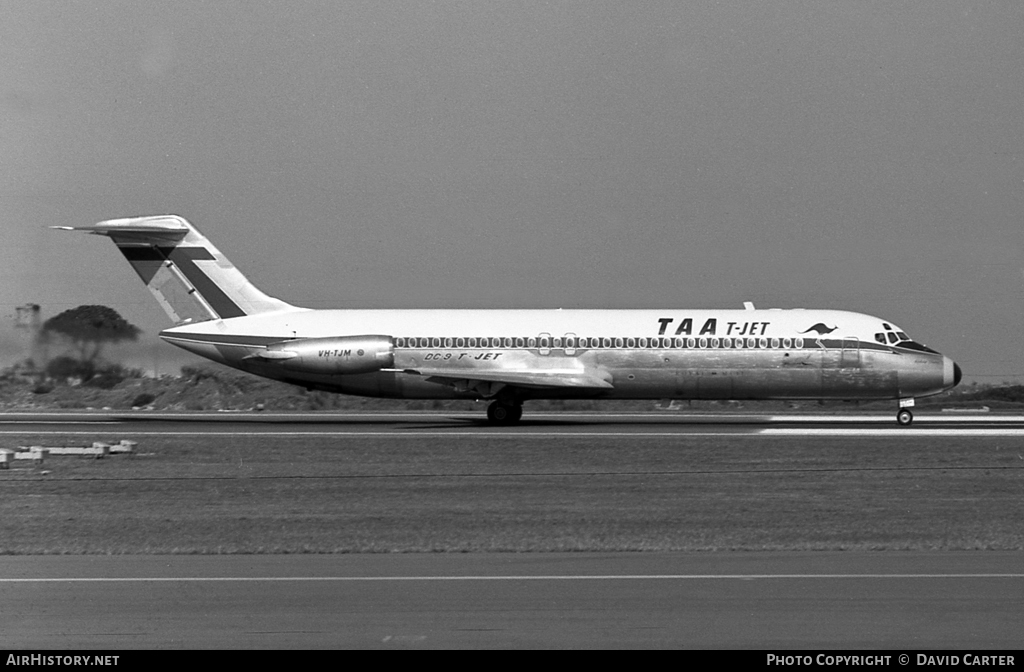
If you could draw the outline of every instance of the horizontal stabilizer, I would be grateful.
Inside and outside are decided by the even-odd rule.
[[[176,216],[165,218],[131,218],[105,221],[94,225],[70,226],[52,226],[53,229],[76,231],[119,238],[125,242],[152,243],[173,243],[181,240],[188,234],[189,230]]]
[[[405,373],[420,375],[441,382],[464,380],[499,383],[523,387],[552,388],[579,388],[612,389],[613,386],[606,377],[595,371],[582,371],[577,369],[565,370],[537,370],[527,371],[521,370],[435,369],[418,368],[420,369],[406,369]]]

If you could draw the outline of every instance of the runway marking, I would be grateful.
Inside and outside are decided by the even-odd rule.
[[[32,424],[39,425],[51,424],[56,425],[78,424],[101,425],[99,424],[114,425],[125,424],[121,421],[109,420],[103,420],[95,421],[89,420],[85,421],[77,420],[73,421],[59,420],[36,420],[0,420],[0,425]]]
[[[756,436],[755,430],[734,433],[730,432],[584,432],[518,431],[441,431],[431,430],[383,431],[254,431],[126,431],[122,433],[134,436],[247,436],[308,437],[312,436],[331,437],[449,437],[499,438],[522,437],[644,437],[719,436],[725,435],[746,436]],[[35,435],[57,435],[64,436],[75,435],[96,436],[96,431],[18,430],[0,430],[0,435],[30,434]]]
[[[362,576],[292,577],[76,577],[54,578],[0,578],[0,583],[145,583],[222,582],[398,582],[421,581],[451,582],[468,581],[609,581],[624,580],[629,581],[652,580],[755,580],[778,579],[796,580],[819,579],[1024,579],[1024,573],[956,573],[950,574],[916,573],[912,574],[730,574],[586,575],[517,575],[499,576],[477,575],[451,576]]]
[[[761,436],[799,436],[868,437],[891,436],[909,437],[962,436],[1001,436],[1005,437],[1024,436],[1024,428],[908,428],[894,427],[892,428],[831,428],[825,429],[803,428],[765,428],[756,433]]]
[[[116,430],[121,434],[137,437],[189,437],[200,436],[247,437],[264,436],[268,437],[383,438],[453,438],[462,437],[482,439],[541,438],[671,438],[728,437],[743,438],[823,437],[844,438],[894,437],[909,438],[946,437],[1024,437],[1024,428],[893,428],[756,428],[715,431],[639,431],[629,432],[583,431],[560,432],[556,431],[535,431],[525,428],[517,431],[499,430],[480,431],[400,430],[375,431],[315,430],[289,431],[148,431]],[[72,431],[50,430],[17,430],[1,429],[0,435],[63,436],[82,436],[95,437],[98,431],[110,432],[114,430]]]
[[[444,438],[461,437],[484,439],[533,438],[627,438],[742,437],[755,438],[778,437],[893,437],[910,438],[941,437],[1024,437],[1024,428],[909,428],[903,427],[881,428],[836,428],[750,428],[724,429],[720,431],[689,431],[682,429],[675,431],[547,431],[524,428],[512,431],[506,430],[409,430],[353,431],[340,430],[320,431],[314,429],[295,431],[227,431],[214,429],[210,431],[195,430],[187,431],[134,431],[126,428],[117,432],[134,437],[172,437],[195,436],[252,437],[254,436],[281,437],[421,438],[426,437]],[[0,429],[0,435],[65,436],[97,436],[97,430],[22,430]]]

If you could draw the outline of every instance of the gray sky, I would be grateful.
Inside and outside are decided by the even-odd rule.
[[[46,317],[86,302],[111,305],[154,338],[167,319],[109,241],[45,228],[140,214],[177,213],[194,221],[262,290],[309,307],[738,307],[748,299],[759,306],[849,309],[884,317],[961,363],[967,378],[989,383],[1024,375],[1024,116],[1024,5],[1018,2],[349,2],[87,2],[0,1],[0,312],[9,326],[17,304],[40,303]]]

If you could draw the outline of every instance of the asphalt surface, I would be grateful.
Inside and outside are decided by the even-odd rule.
[[[251,412],[163,413],[142,411],[125,413],[105,412],[73,413],[0,413],[0,436],[96,434],[97,430],[130,430],[133,436],[208,434],[352,435],[457,436],[626,436],[633,435],[670,436],[688,435],[727,436],[817,435],[824,436],[1024,436],[1024,416],[1012,414],[919,412],[910,427],[897,426],[894,414],[695,414],[674,412],[654,413],[527,413],[520,424],[508,427],[489,426],[482,414],[467,412],[342,413],[255,413]]]
[[[1019,648],[1024,625],[1024,555],[1018,552],[883,552],[717,553],[438,554],[165,556],[0,556],[0,649],[263,648],[702,648],[930,650],[976,651]],[[394,436],[474,436],[612,434],[619,436],[725,435],[755,439],[780,433],[833,435],[1016,436],[1024,435],[1024,417],[989,414],[919,414],[911,428],[898,427],[890,416],[708,416],[668,414],[535,414],[514,428],[489,427],[471,413],[332,414],[292,415],[226,413],[194,415],[88,413],[1,415],[0,434],[4,441],[130,430],[131,436],[207,434],[348,434]]]
[[[1019,553],[779,553],[637,554],[452,554],[305,556],[41,556],[0,558],[0,599],[4,619],[0,648],[35,649],[224,648],[710,648],[927,650],[952,648],[975,651],[1018,648],[1024,627],[1024,574]]]

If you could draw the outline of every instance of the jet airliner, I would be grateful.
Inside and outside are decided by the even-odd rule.
[[[489,400],[487,419],[496,425],[519,422],[524,401],[536,399],[895,400],[899,425],[910,425],[915,399],[944,392],[961,382],[961,369],[953,360],[916,341],[892,322],[868,315],[836,310],[774,309],[693,310],[681,309],[638,310],[310,309],[295,306],[260,292],[193,224],[176,214],[107,220],[94,225],[54,227],[110,237],[175,324],[159,333],[160,338],[195,354],[250,373],[315,390],[374,397]]]

